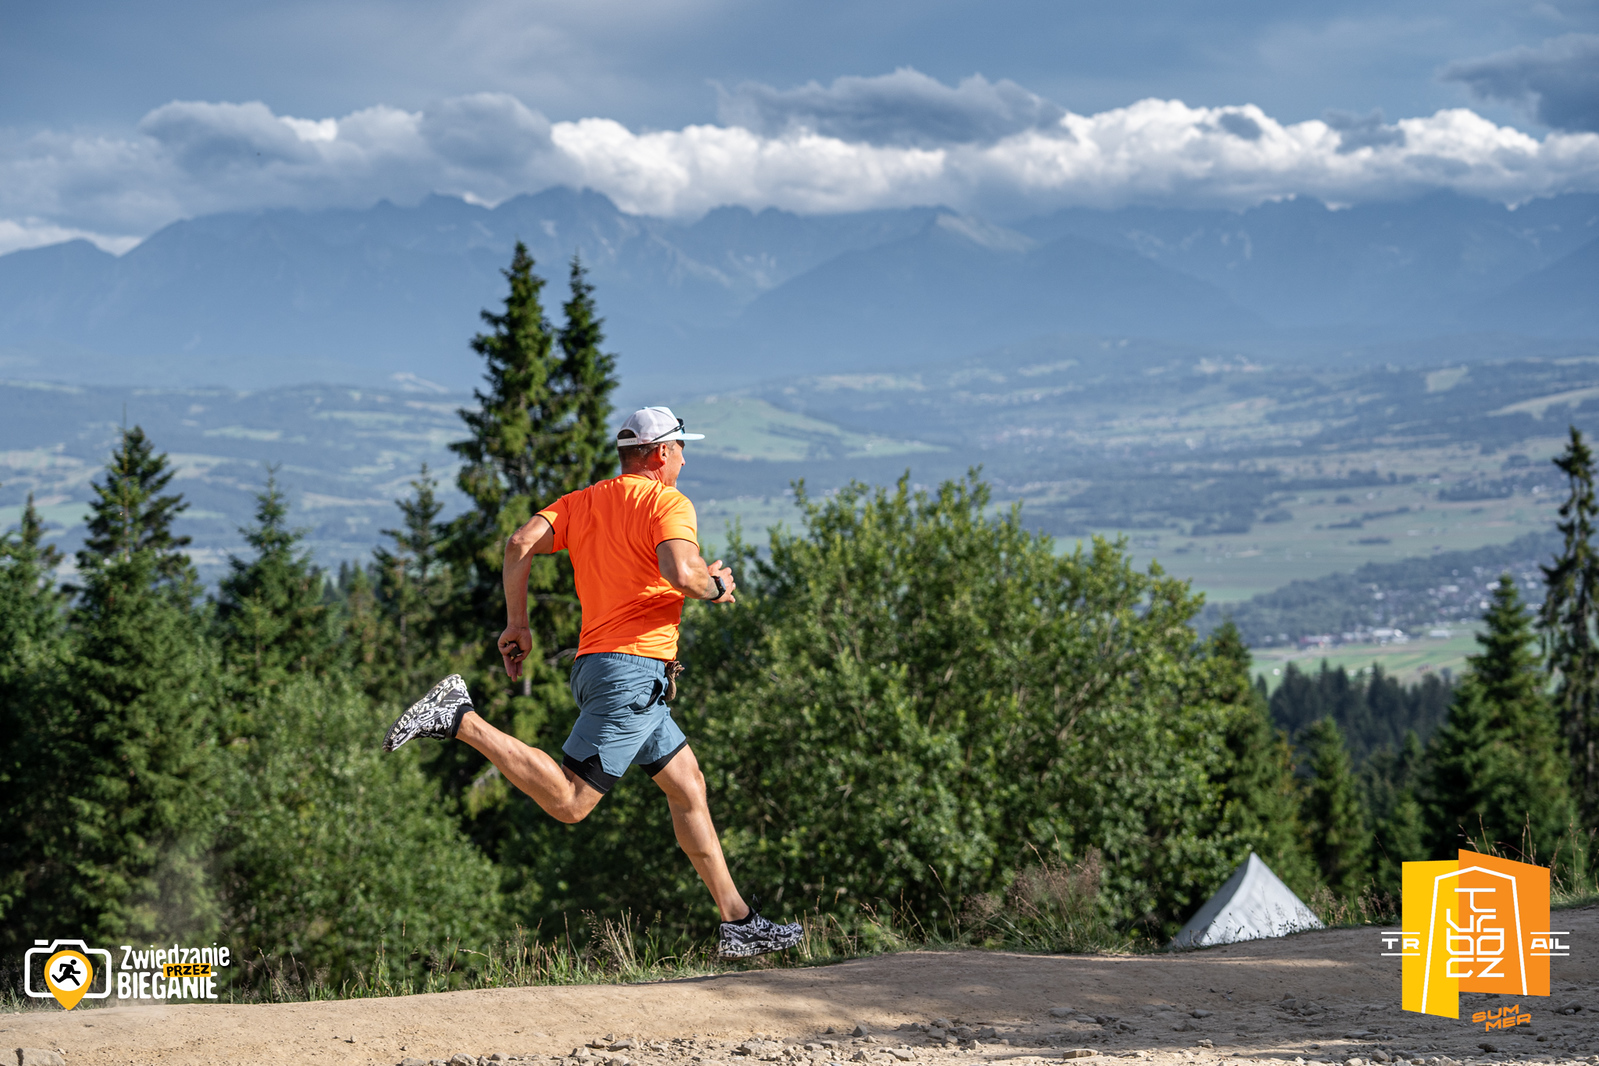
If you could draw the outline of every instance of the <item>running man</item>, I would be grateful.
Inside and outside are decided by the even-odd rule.
[[[721,915],[720,953],[743,958],[792,947],[800,940],[801,925],[772,923],[745,904],[730,876],[708,807],[705,781],[695,757],[666,703],[673,688],[666,666],[676,658],[683,600],[690,597],[714,603],[734,603],[735,581],[720,560],[708,566],[698,551],[697,522],[693,504],[674,487],[685,464],[683,441],[698,440],[666,406],[636,410],[616,435],[622,474],[567,495],[537,513],[507,542],[503,574],[508,623],[498,643],[508,677],[517,681],[533,643],[526,609],[531,556],[569,550],[582,611],[581,637],[569,684],[580,710],[558,765],[548,754],[496,729],[474,711],[463,678],[452,674],[398,718],[383,745],[390,752],[414,737],[458,738],[486,756],[505,777],[560,822],[581,822],[632,764],[644,768],[666,795],[677,840],[711,893]]]

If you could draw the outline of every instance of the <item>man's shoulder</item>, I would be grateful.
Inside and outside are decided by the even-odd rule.
[[[661,515],[695,510],[689,498],[674,487],[667,487],[654,479],[632,475],[619,475],[596,483],[571,494],[568,498],[581,497],[586,508],[597,508],[599,513],[616,513],[620,511],[641,511]]]
[[[686,495],[676,488],[662,486],[661,491],[656,498],[658,507],[664,512],[681,512],[685,510],[692,513],[694,509],[692,503]]]

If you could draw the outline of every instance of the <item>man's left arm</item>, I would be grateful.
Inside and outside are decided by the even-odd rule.
[[[735,603],[733,593],[736,586],[731,570],[723,565],[720,559],[708,565],[700,554],[696,543],[681,539],[669,539],[657,545],[658,568],[663,578],[685,597],[717,603]],[[724,591],[719,594],[713,577],[720,578]]]

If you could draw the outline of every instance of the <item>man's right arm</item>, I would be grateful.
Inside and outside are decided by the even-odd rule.
[[[507,541],[502,576],[507,612],[507,625],[498,642],[508,677],[512,680],[519,680],[522,670],[522,662],[532,649],[532,636],[529,624],[527,604],[531,557],[535,554],[551,554],[554,550],[554,531],[549,521],[537,513]]]

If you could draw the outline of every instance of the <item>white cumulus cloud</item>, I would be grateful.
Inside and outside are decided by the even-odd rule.
[[[1461,108],[1397,122],[1388,134],[1351,148],[1347,130],[1318,119],[1283,126],[1255,107],[1195,108],[1178,101],[1147,100],[1093,115],[1064,114],[1057,128],[1030,128],[993,141],[922,148],[846,141],[804,130],[780,137],[763,136],[741,127],[696,126],[679,131],[634,133],[607,119],[555,124],[551,137],[589,183],[632,212],[690,216],[724,203],[818,212],[936,203],[1014,213],[1073,205],[1113,207],[1128,203],[1245,207],[1269,199],[1303,195],[1341,203],[1402,197],[1438,187],[1509,202],[1568,191],[1599,189],[1599,134],[1551,134],[1542,141]]]
[[[786,91],[746,85],[723,97],[723,123],[640,132],[603,116],[555,124],[508,93],[454,96],[414,112],[379,105],[338,117],[279,116],[263,103],[173,102],[153,111],[126,137],[0,133],[1,240],[19,248],[50,232],[91,234],[105,247],[149,232],[174,219],[217,211],[279,207],[366,206],[383,197],[409,203],[433,191],[490,203],[555,184],[591,187],[633,212],[688,218],[720,205],[773,206],[808,213],[933,204],[1012,216],[1070,205],[1114,206],[1130,203],[1243,207],[1274,198],[1308,196],[1339,203],[1398,198],[1438,188],[1510,202],[1570,191],[1599,191],[1599,134],[1581,130],[1534,136],[1460,108],[1395,121],[1330,112],[1325,118],[1284,125],[1255,106],[1201,107],[1155,98],[1085,116],[1061,109],[1011,83],[971,78],[949,88],[910,70],[877,78],[853,78]]]

